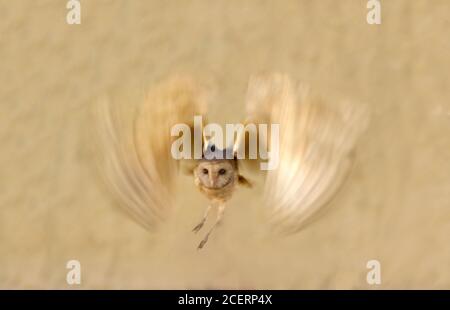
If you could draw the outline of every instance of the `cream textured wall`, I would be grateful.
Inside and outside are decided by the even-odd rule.
[[[450,149],[449,56],[450,2],[446,0],[382,0],[382,25],[373,27],[366,23],[366,1],[345,0],[295,1],[196,1],[82,0],[82,25],[67,26],[65,1],[0,0],[0,288],[67,288],[65,263],[70,259],[79,259],[82,265],[82,288],[367,288],[365,263],[376,258],[382,263],[382,288],[450,288]],[[200,238],[189,232],[200,218],[206,203],[186,176],[180,179],[182,198],[170,222],[157,235],[150,235],[115,209],[93,170],[89,142],[90,110],[97,97],[106,94],[117,100],[137,102],[151,83],[173,72],[187,72],[212,79],[217,85],[217,100],[211,108],[214,120],[238,122],[243,116],[244,93],[249,75],[266,71],[282,71],[310,83],[324,93],[338,93],[371,104],[372,123],[359,145],[354,168],[348,182],[325,214],[300,234],[284,239],[267,235],[259,208],[261,204],[251,191],[243,189],[231,201],[224,223],[201,253],[195,250]],[[262,188],[260,179],[256,191]]]

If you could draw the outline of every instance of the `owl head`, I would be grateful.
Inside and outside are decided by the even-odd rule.
[[[222,159],[224,160],[200,160],[194,171],[195,176],[201,186],[211,190],[218,190],[234,184],[237,176],[236,162],[233,160]]]

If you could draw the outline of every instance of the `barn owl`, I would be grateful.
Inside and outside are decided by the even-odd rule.
[[[238,186],[252,188],[252,183],[241,171],[245,167],[247,171],[258,168],[260,159],[240,159],[235,156],[223,159],[205,156],[209,152],[224,152],[228,150],[209,143],[202,134],[202,158],[175,160],[170,152],[174,138],[170,133],[172,125],[179,123],[186,124],[192,129],[203,133],[203,128],[194,128],[194,116],[207,116],[208,91],[191,77],[176,76],[163,81],[151,88],[146,99],[135,111],[132,118],[123,117],[127,114],[103,100],[98,109],[98,140],[102,155],[99,165],[104,179],[121,204],[133,219],[151,231],[166,218],[168,210],[172,208],[176,192],[173,181],[181,171],[193,176],[193,182],[200,192],[206,196],[210,202],[198,224],[192,230],[196,233],[202,229],[212,208],[217,208],[217,218],[198,246],[202,249],[211,233],[222,220],[226,205]],[[342,183],[351,162],[351,153],[359,137],[368,124],[367,108],[348,102],[325,102],[311,95],[308,87],[292,80],[289,76],[281,74],[251,76],[249,80],[245,103],[246,118],[244,123],[265,124],[279,124],[279,162],[276,169],[265,171],[264,196],[262,200],[268,212],[268,223],[287,232],[297,232],[313,214],[326,204]],[[249,145],[245,133],[231,146],[235,155],[239,149],[247,153]],[[265,146],[273,137],[268,134]]]

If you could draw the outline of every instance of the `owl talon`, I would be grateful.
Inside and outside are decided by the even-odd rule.
[[[192,232],[197,233],[204,225],[204,221],[201,222],[193,228]]]
[[[208,240],[208,234],[200,243],[197,249],[199,250],[203,248],[203,247],[206,243]]]

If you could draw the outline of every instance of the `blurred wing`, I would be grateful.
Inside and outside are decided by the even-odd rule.
[[[179,161],[174,160],[171,155],[171,143],[177,137],[171,137],[171,129],[174,124],[181,123],[188,124],[193,133],[194,127],[193,120],[195,115],[204,115],[206,108],[205,97],[202,89],[190,79],[185,77],[175,77],[158,85],[151,89],[145,102],[136,109],[131,110],[126,106],[115,106],[105,100],[100,102],[97,113],[98,134],[101,157],[99,161],[101,172],[108,187],[118,199],[121,206],[136,221],[148,229],[153,229],[160,221],[164,219],[173,204],[172,199],[173,195],[174,179],[179,169]]]
[[[276,123],[280,125],[279,144],[279,163],[277,169],[267,171],[265,187],[265,200],[270,212],[271,221],[289,231],[298,230],[306,220],[328,201],[341,185],[350,165],[350,153],[354,146],[359,135],[366,127],[368,120],[366,110],[360,106],[356,106],[348,102],[327,104],[311,97],[307,87],[295,85],[287,76],[279,75],[274,75],[266,77],[255,77],[250,80],[247,101],[247,111],[250,121],[261,123]],[[269,136],[269,141],[274,138]]]

